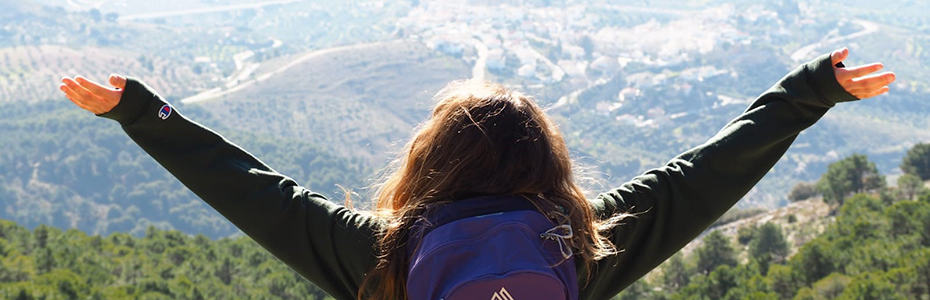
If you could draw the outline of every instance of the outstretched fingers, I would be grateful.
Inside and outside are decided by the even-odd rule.
[[[117,89],[109,88],[80,76],[75,78],[76,82],[89,91],[95,96],[98,100],[103,102],[104,106],[108,106],[110,107],[115,106],[121,96],[122,91]]]
[[[73,93],[73,95],[78,96],[78,100],[84,102],[92,100],[95,96],[91,91],[82,86],[76,81],[73,79],[65,77],[62,81]]]
[[[69,79],[66,79],[62,85],[60,85],[60,89],[65,93],[67,98],[80,107],[93,113],[98,114],[102,113],[100,105],[100,100],[95,99],[95,97],[87,91]]]
[[[122,94],[122,90],[110,89],[82,77],[70,78],[66,77],[62,79],[62,84],[59,88],[70,100],[80,107],[96,114],[101,114],[109,111],[117,104]]]
[[[92,110],[92,109],[81,101],[75,99],[82,99],[77,96],[75,92],[65,84],[61,84],[59,87],[60,90],[65,93],[65,96],[72,102],[76,105],[83,109],[90,111]]]
[[[860,97],[858,97],[862,99],[874,97],[888,92],[890,89],[889,87],[885,86],[879,89],[865,94],[864,96]]]
[[[80,85],[95,95],[101,96],[102,97],[110,94],[116,92],[116,91],[103,86],[97,83],[87,79],[81,76],[77,76],[74,80]]]
[[[851,68],[837,69],[838,74],[837,74],[840,80],[852,80],[855,78],[862,77],[880,70],[883,69],[883,64],[879,63],[874,63],[866,65],[853,67]]]
[[[895,75],[891,72],[881,72],[883,73],[872,74],[865,76],[854,78],[849,81],[851,81],[848,85],[847,90],[851,92],[856,91],[865,94],[867,94],[873,91],[886,87],[895,80]]]
[[[895,73],[890,72],[874,73],[883,69],[882,63],[872,63],[870,64],[847,68],[834,67],[834,72],[837,82],[850,94],[859,99],[864,99],[873,97],[889,92],[889,87],[887,86],[896,80]],[[831,62],[835,65],[847,58],[850,51],[846,48],[842,48],[831,53]]]

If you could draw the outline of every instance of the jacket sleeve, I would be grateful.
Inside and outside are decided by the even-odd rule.
[[[623,253],[600,261],[592,272],[594,281],[589,282],[582,299],[607,299],[618,293],[661,263],[697,236],[739,200],[769,171],[785,152],[801,131],[815,123],[836,103],[857,100],[842,88],[836,80],[829,55],[824,55],[794,70],[755,100],[746,111],[730,122],[707,142],[676,157],[662,167],[648,171],[617,188],[601,194],[592,203],[598,216],[604,218],[623,212],[640,213],[635,217],[627,218],[612,233],[611,239]]]
[[[249,236],[290,267],[337,299],[354,299],[363,275],[371,268],[374,260],[373,237],[380,223],[372,217],[354,212],[300,186],[293,180],[276,172],[248,153],[216,133],[184,117],[149,88],[137,80],[130,78],[119,103],[113,110],[100,116],[117,120],[130,138],[185,185]]]

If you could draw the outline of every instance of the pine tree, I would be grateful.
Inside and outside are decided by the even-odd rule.
[[[834,272],[837,268],[834,261],[836,254],[830,244],[823,240],[815,240],[804,245],[792,259],[790,265],[795,270],[801,275],[806,284],[811,284],[821,279]]]
[[[688,285],[690,281],[690,274],[686,266],[682,257],[684,255],[679,252],[678,254],[672,256],[666,264],[665,268],[663,270],[663,279],[666,289],[670,292],[674,292]]]
[[[905,156],[900,167],[905,173],[915,175],[919,177],[923,180],[930,180],[930,144],[920,143],[912,147]]]
[[[775,263],[780,264],[784,262],[788,254],[789,248],[788,244],[782,232],[781,227],[768,221],[757,229],[750,244],[750,252],[752,259],[756,260],[760,265],[762,275],[766,274],[771,263]]]
[[[39,274],[47,273],[51,271],[54,265],[54,260],[51,249],[48,248],[49,229],[46,225],[41,225],[34,230],[36,248],[34,255],[36,262],[36,268]]]
[[[697,271],[702,274],[710,274],[713,270],[722,265],[727,265],[732,267],[737,265],[737,262],[734,250],[730,244],[730,240],[719,231],[712,231],[703,239],[704,245],[696,250],[695,254],[697,258]]]
[[[818,191],[816,185],[811,183],[805,182],[800,182],[794,186],[787,196],[790,201],[795,202],[804,200],[818,195]]]
[[[898,189],[903,197],[908,200],[914,199],[916,195],[920,192],[923,187],[924,183],[921,178],[915,175],[911,174],[903,174],[897,181]]]
[[[224,284],[228,285],[231,283],[233,275],[233,266],[229,258],[225,257],[222,265],[218,271],[217,269],[215,276],[219,277],[219,278]]]
[[[854,154],[844,159],[830,164],[827,172],[823,174],[817,184],[820,191],[823,195],[825,201],[829,203],[835,203],[842,205],[845,198],[853,194],[884,187],[885,185],[884,177],[879,174],[874,162],[869,161],[866,155]]]

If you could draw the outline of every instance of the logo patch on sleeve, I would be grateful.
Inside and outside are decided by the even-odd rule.
[[[167,119],[171,114],[172,112],[172,108],[168,105],[166,104],[165,106],[164,104],[158,112],[158,117],[162,119],[163,120]]]

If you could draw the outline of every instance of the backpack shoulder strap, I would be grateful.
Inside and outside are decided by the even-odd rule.
[[[480,216],[504,212],[528,210],[533,211],[538,211],[537,207],[528,200],[518,195],[508,195],[504,196],[487,196],[465,199],[452,202],[435,204],[428,207],[424,213],[423,217],[412,226],[407,251],[408,256],[413,255],[420,240],[433,230],[443,225],[459,220]]]
[[[525,210],[531,210],[535,211],[538,209],[532,203],[520,196],[486,196],[461,200],[449,203],[438,204],[433,207],[428,207],[424,217],[429,223],[430,227],[437,227],[462,219],[490,214],[502,212]]]

